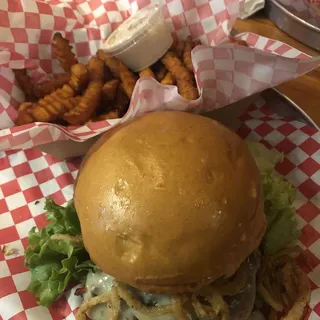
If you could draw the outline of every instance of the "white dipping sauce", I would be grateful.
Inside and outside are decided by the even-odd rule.
[[[161,8],[153,5],[150,5],[136,12],[119,26],[107,39],[104,44],[103,49],[106,53],[119,59],[128,67],[132,70],[136,72],[148,67],[154,63],[164,55],[171,45],[173,41],[170,31],[163,17]]]

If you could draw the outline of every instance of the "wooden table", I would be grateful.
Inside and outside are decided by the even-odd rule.
[[[305,75],[278,86],[277,88],[291,99],[298,105],[320,126],[320,68],[319,68]],[[312,56],[319,56],[320,52],[312,49],[295,40],[283,32],[278,28],[262,14],[260,13],[248,19],[244,20],[238,20],[235,25],[235,29],[238,33],[245,32],[251,32],[273,39],[279,40]]]

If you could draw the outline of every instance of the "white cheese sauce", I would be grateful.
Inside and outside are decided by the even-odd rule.
[[[115,279],[111,276],[101,272],[94,273],[90,272],[87,277],[86,284],[87,290],[84,295],[84,299],[87,300],[95,296],[110,292],[115,284]],[[121,312],[118,320],[136,320],[134,319],[143,320],[174,320],[173,315],[168,314],[156,317],[147,316],[136,311],[130,308],[123,302],[121,304]],[[141,292],[132,288],[131,292],[146,305],[161,306],[166,305],[170,303],[170,297],[163,295],[157,295]],[[103,304],[94,306],[89,312],[90,319],[95,320],[108,320],[108,313],[109,309],[106,304]]]

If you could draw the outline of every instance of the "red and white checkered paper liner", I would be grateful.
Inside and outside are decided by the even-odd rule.
[[[317,27],[320,27],[320,1],[318,0],[275,0],[277,1],[292,13],[298,17],[299,17],[305,21]]]
[[[26,289],[31,276],[24,264],[23,252],[27,245],[27,234],[31,227],[36,226],[41,229],[46,223],[43,208],[45,197],[50,196],[60,205],[73,198],[73,183],[81,160],[60,161],[35,149],[23,151],[16,151],[0,152],[0,245],[5,245],[8,250],[17,248],[18,254],[6,257],[0,250],[0,320],[22,320],[73,319],[77,308],[81,302],[79,297],[74,296],[74,289],[68,292],[49,309],[38,306],[33,296]],[[239,135],[245,138],[262,142],[269,147],[271,146],[286,154],[285,161],[277,166],[277,170],[298,188],[297,200],[295,204],[302,233],[299,243],[305,251],[313,267],[313,270],[305,269],[309,277],[312,289],[312,297],[306,319],[311,320],[319,319],[320,315],[320,178],[320,138],[317,130],[296,120],[283,118],[271,111],[268,105],[272,107],[281,103],[267,97],[258,98],[250,107],[248,112],[242,116],[238,131]]]
[[[255,93],[274,86],[312,70],[320,64],[320,57],[311,59],[301,52],[283,43],[251,34],[243,34],[242,38],[247,39],[252,48],[241,47],[225,43],[239,11],[240,0],[164,0],[160,1],[148,0],[90,0],[55,0],[47,1],[25,0],[0,0],[0,44],[2,48],[0,55],[0,127],[0,150],[23,149],[53,141],[71,139],[77,141],[83,141],[106,131],[112,126],[142,113],[154,110],[181,110],[199,112],[222,107]],[[128,113],[123,119],[104,121],[78,127],[62,127],[57,125],[42,123],[35,123],[13,128],[19,102],[23,101],[23,95],[16,85],[11,68],[27,67],[33,70],[33,78],[39,79],[46,74],[61,71],[56,60],[52,56],[50,41],[55,30],[64,33],[74,46],[75,53],[81,62],[86,62],[102,45],[108,34],[130,15],[151,2],[162,4],[164,15],[169,26],[182,38],[190,34],[205,44],[217,47],[198,46],[192,55],[198,86],[202,94],[198,100],[190,102],[179,96],[175,87],[161,85],[150,78],[139,80],[136,86]]]

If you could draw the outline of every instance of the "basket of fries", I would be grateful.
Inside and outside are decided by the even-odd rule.
[[[116,58],[109,56],[101,49],[85,64],[79,63],[73,52],[68,40],[59,33],[55,33],[52,40],[52,44],[56,58],[65,72],[60,74],[54,74],[52,79],[36,84],[29,77],[26,69],[13,69],[16,79],[28,101],[20,104],[15,124],[19,126],[35,122],[55,123],[66,126],[71,125],[81,125],[102,120],[122,118],[126,113],[138,79],[151,77],[164,85],[176,85],[181,96],[189,100],[197,100],[199,95],[194,76],[191,55],[191,51],[197,44],[189,35],[186,40],[180,40],[175,36],[170,48],[161,59],[151,66],[144,69],[137,73],[130,70],[126,65]]]
[[[54,54],[64,73],[53,74],[52,78],[39,83],[33,83],[26,69],[13,69],[15,78],[19,86],[24,93],[27,101],[20,104],[15,124],[21,126],[35,122],[52,123],[67,126],[83,125],[105,120],[120,119],[127,113],[136,83],[140,78],[153,79],[163,85],[176,86],[180,95],[188,100],[197,100],[199,96],[194,75],[191,57],[191,52],[199,42],[193,40],[190,35],[184,40],[179,40],[175,34],[172,35],[171,45],[165,54],[160,56],[159,60],[138,72],[133,72],[120,60],[107,54],[100,48],[87,64],[79,63],[68,40],[58,32],[53,35],[52,44]],[[69,141],[39,146],[40,150],[55,154],[61,158],[82,155],[96,139],[92,139],[87,143],[79,146],[79,143]]]

